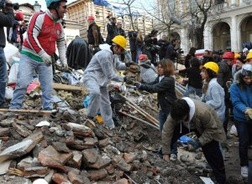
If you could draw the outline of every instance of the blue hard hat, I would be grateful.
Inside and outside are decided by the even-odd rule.
[[[64,2],[62,1],[67,2],[67,0],[46,0],[46,4],[47,8],[53,3],[58,2]]]

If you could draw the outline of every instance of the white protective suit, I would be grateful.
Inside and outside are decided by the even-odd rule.
[[[114,54],[110,48],[111,46],[107,44],[102,44],[98,47],[100,47],[101,51],[97,52],[93,57],[84,72],[84,77],[83,81],[85,86],[89,91],[90,101],[88,108],[88,116],[94,118],[100,108],[101,115],[106,126],[110,128],[114,128],[114,122],[112,118],[112,110],[108,92],[107,85],[111,80],[120,82],[124,82],[124,77],[117,74],[115,70],[124,70],[126,67],[124,63],[120,61],[118,55]]]

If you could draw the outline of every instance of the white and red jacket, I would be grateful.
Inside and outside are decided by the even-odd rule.
[[[26,55],[37,61],[42,62],[43,62],[40,56],[45,52],[49,55],[53,55],[55,53],[56,47],[56,42],[59,54],[60,59],[62,63],[67,63],[66,54],[66,45],[63,28],[61,22],[61,20],[55,20],[49,10],[46,10],[46,12],[34,14],[30,20],[27,32],[27,36],[25,39],[21,53]]]

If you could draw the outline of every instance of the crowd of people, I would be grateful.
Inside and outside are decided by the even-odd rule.
[[[187,89],[184,95],[185,101],[178,100],[171,106],[170,119],[169,116],[165,124],[169,128],[165,128],[162,135],[163,144],[167,150],[166,151],[165,159],[169,159],[170,150],[168,148],[172,142],[167,137],[176,136],[176,128],[170,126],[175,126],[179,119],[184,126],[187,120],[187,129],[192,130],[194,126],[198,138],[192,143],[192,147],[202,147],[203,152],[209,164],[213,170],[217,183],[225,183],[225,172],[223,162],[223,156],[217,146],[212,147],[211,150],[205,151],[205,147],[209,147],[213,146],[215,141],[220,142],[225,142],[228,137],[228,124],[230,121],[230,117],[232,114],[234,123],[237,130],[239,139],[239,154],[241,170],[241,176],[247,179],[249,162],[248,153],[248,149],[251,144],[251,135],[252,131],[251,127],[252,117],[252,103],[251,99],[252,81],[252,51],[248,52],[248,49],[244,49],[246,52],[235,53],[230,51],[227,51],[222,54],[214,55],[211,51],[206,50],[202,58],[198,59],[195,55],[195,50],[193,47],[186,57],[185,62],[189,62],[189,66],[182,70],[177,71],[177,73],[184,73],[188,78],[187,85]],[[200,101],[212,109],[208,111],[208,115],[203,113],[194,118],[198,112],[197,111],[197,101]],[[186,101],[190,108],[191,103],[195,108],[193,117],[190,112],[183,114],[186,110],[182,110]],[[215,150],[215,154],[208,155],[213,150]],[[204,133],[211,137],[207,138],[203,136]],[[198,99],[195,101],[191,102],[192,99]],[[199,111],[205,108],[202,106]],[[218,158],[213,158],[219,154]],[[203,124],[198,127],[200,123],[205,123]],[[208,117],[208,119],[200,119]],[[214,124],[218,121],[218,125]],[[171,129],[174,130],[171,134]],[[221,133],[219,129],[223,130]],[[191,97],[189,101],[188,97]],[[188,117],[190,119],[188,123]],[[213,118],[215,122],[213,124]],[[223,149],[222,145],[220,148]]]
[[[206,50],[203,58],[197,58],[195,54],[196,48],[191,48],[184,61],[185,69],[176,71],[174,64],[180,53],[179,44],[179,38],[174,38],[169,41],[165,35],[158,41],[158,31],[154,29],[144,37],[140,30],[130,30],[127,35],[122,26],[122,22],[117,21],[115,17],[110,16],[107,26],[107,36],[105,41],[101,34],[100,27],[96,24],[94,16],[88,16],[88,22],[87,41],[82,38],[77,37],[66,47],[62,22],[64,15],[67,11],[66,0],[46,0],[47,11],[35,13],[31,18],[27,29],[24,25],[22,14],[14,10],[12,6],[5,6],[0,14],[0,82],[1,86],[0,93],[0,108],[6,107],[5,99],[6,73],[6,61],[3,49],[7,38],[10,43],[16,44],[15,29],[19,27],[19,33],[28,32],[26,37],[19,46],[21,56],[16,87],[9,108],[21,110],[27,87],[32,80],[35,72],[38,76],[42,91],[42,110],[53,110],[52,97],[53,71],[52,66],[55,59],[56,44],[59,55],[59,60],[64,70],[70,65],[75,69],[84,68],[84,85],[89,90],[90,101],[86,118],[93,119],[99,110],[106,126],[109,130],[115,128],[108,88],[108,84],[112,81],[126,82],[134,85],[136,89],[158,94],[160,135],[162,135],[162,148],[158,151],[164,160],[176,160],[177,154],[176,140],[182,135],[194,131],[198,138],[188,141],[188,149],[195,150],[201,147],[207,161],[213,170],[216,181],[221,184],[226,183],[226,177],[221,143],[225,143],[228,136],[228,126],[230,114],[232,113],[239,138],[239,154],[242,177],[248,177],[248,151],[252,134],[252,52],[247,49],[237,54],[228,50],[222,54]],[[130,77],[124,77],[115,72],[137,64],[141,67],[141,81],[135,81]],[[187,76],[187,86],[182,98],[178,99],[176,93],[175,74],[181,74]],[[130,44],[130,57],[126,51],[127,47],[127,36]],[[7,37],[4,32],[4,27],[8,27]],[[87,49],[82,53],[81,48]]]

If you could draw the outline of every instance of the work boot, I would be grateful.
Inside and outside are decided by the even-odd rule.
[[[170,157],[171,162],[172,161],[176,161],[177,159],[177,155],[175,154],[171,154]]]

